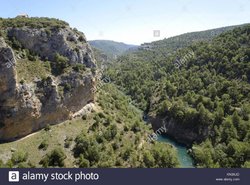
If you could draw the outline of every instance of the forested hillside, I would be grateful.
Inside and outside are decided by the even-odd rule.
[[[115,58],[120,55],[124,53],[130,49],[137,48],[137,46],[135,45],[131,45],[120,42],[118,42],[107,40],[92,40],[94,41],[89,41],[90,45],[95,48],[101,51],[111,59]]]
[[[176,52],[167,55],[163,54],[169,52],[168,48],[160,47],[153,50],[142,50],[119,57],[115,65],[111,66],[107,74],[121,89],[131,96],[135,104],[148,113],[151,117],[163,117],[184,129],[190,130],[198,136],[192,141],[192,153],[198,167],[250,167],[250,120],[249,120],[250,108],[250,25],[246,25],[221,34],[210,41],[194,43]],[[175,46],[171,47],[170,51],[176,51]]]
[[[217,36],[223,33],[245,25],[246,24],[241,25],[231,26],[219,28],[204,31],[192,32],[168,38],[150,43],[145,43],[139,48],[144,49],[161,51],[164,55],[167,55],[177,51],[177,50],[181,48],[186,47],[192,44],[203,41],[210,41]]]

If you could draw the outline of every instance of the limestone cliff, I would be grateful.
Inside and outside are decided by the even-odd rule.
[[[163,117],[159,116],[149,116],[149,120],[148,120],[152,125],[153,129],[156,131],[163,126],[166,128],[166,132],[162,134],[172,138],[178,142],[187,146],[191,146],[194,142],[200,142],[204,140],[208,135],[209,134],[209,130],[204,128],[200,128],[198,129],[203,131],[199,133],[197,130],[197,128],[193,128],[182,125],[184,124],[179,124],[173,119],[166,116]]]
[[[92,52],[89,45],[86,41],[85,36],[79,33],[72,30],[71,28],[67,27],[63,29],[57,29],[48,32],[46,29],[42,28],[39,29],[37,28],[21,27],[23,28],[8,28],[8,36],[16,38],[20,42],[23,47],[33,51],[38,54],[42,57],[50,60],[54,60],[54,55],[56,52],[66,57],[68,57],[71,64],[81,63],[86,65],[88,67],[94,67],[95,65],[92,59]]]
[[[95,85],[95,81],[93,69],[96,67],[91,48],[87,42],[85,37],[82,33],[72,29],[67,25],[63,28],[53,28],[53,25],[50,30],[44,28],[25,26],[16,27],[12,26],[1,28],[5,34],[0,40],[0,141],[13,140],[31,133],[40,129],[49,124],[56,124],[71,118],[73,114],[79,111],[88,103],[94,101],[94,94],[92,90]],[[56,53],[67,59],[67,67],[64,72],[56,75],[52,73],[46,74],[46,78],[42,78],[38,76],[27,81],[23,81],[21,76],[18,72],[18,66],[23,66],[24,62],[34,64],[23,54],[24,52],[31,53],[37,57],[42,66],[46,60],[53,66]],[[84,70],[73,70],[78,63],[85,66]],[[19,49],[13,49],[13,40],[20,45]]]

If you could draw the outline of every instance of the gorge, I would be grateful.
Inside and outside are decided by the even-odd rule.
[[[11,19],[0,19],[0,142],[0,167],[77,167],[84,168],[95,167],[160,168],[191,167],[214,168],[234,168],[249,167],[250,111],[249,61],[250,57],[249,44],[250,29],[249,24],[228,27],[186,34],[138,46],[119,44],[112,41],[108,43],[107,55],[101,49],[108,41],[95,41],[94,45],[99,47],[90,46],[84,34],[76,29],[71,28],[68,23],[57,19],[25,17],[18,17]],[[154,130],[157,140],[147,138]],[[185,57],[185,61],[176,67],[176,61],[181,61]],[[105,65],[105,70],[100,72],[100,65]],[[121,47],[117,51],[112,45]],[[145,124],[144,115],[148,118]]]

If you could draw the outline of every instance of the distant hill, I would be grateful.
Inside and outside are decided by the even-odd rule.
[[[177,50],[190,45],[197,42],[204,41],[209,41],[211,40],[222,33],[232,30],[235,28],[244,26],[247,24],[243,24],[241,25],[237,25],[212,29],[204,31],[200,31],[187,33],[172,37],[157,41],[149,43],[145,43],[140,46],[139,49],[153,50],[157,50],[162,49],[166,55],[167,54],[177,51]]]
[[[101,51],[105,54],[110,58],[115,58],[120,55],[131,49],[136,48],[139,46],[126,44],[125,43],[112,41],[108,40],[91,40],[93,41],[89,41],[90,45],[95,48],[96,48]]]

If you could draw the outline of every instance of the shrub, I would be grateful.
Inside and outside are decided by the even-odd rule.
[[[20,84],[22,84],[22,85],[26,82],[23,80],[24,79],[20,80]]]
[[[17,151],[13,153],[11,158],[11,162],[15,165],[19,163],[27,161],[28,155],[28,153],[23,151]]]
[[[40,164],[44,167],[52,166],[54,167],[58,166],[59,167],[64,167],[65,163],[64,165],[64,161],[66,158],[66,156],[63,150],[61,149],[63,148],[57,148],[53,150],[50,153],[46,154],[40,162],[39,164]]]
[[[86,120],[87,119],[87,115],[86,114],[82,116],[82,120]]]
[[[47,62],[44,62],[44,66],[50,73],[51,69],[51,65],[49,61],[45,61]]]
[[[9,39],[11,42],[13,48],[18,50],[19,49],[23,48],[22,47],[21,43],[14,37],[9,37]]]
[[[50,29],[46,28],[45,31],[48,37],[50,37],[52,33]]]
[[[70,91],[72,87],[71,86],[69,83],[65,83],[64,86],[64,92],[66,92]]]
[[[79,36],[78,40],[81,42],[85,41],[84,37],[82,36],[83,35]]]
[[[68,58],[61,55],[57,53],[56,53],[54,58],[53,69],[54,74],[59,75],[63,73],[65,68],[67,68],[69,66],[68,61],[69,61]]]
[[[117,134],[118,130],[116,125],[110,125],[106,131],[104,133],[104,138],[109,141],[110,141],[115,138],[115,137]]]
[[[51,130],[51,126],[48,124],[47,124],[44,129],[46,131],[47,131]]]
[[[25,55],[28,59],[28,60],[32,61],[36,61],[38,58],[38,56],[33,52],[27,49],[24,50],[25,54]]]
[[[48,145],[48,140],[43,140],[39,146],[38,148],[40,149],[47,150],[49,143]]]
[[[69,148],[71,146],[73,139],[72,137],[66,137],[64,146],[65,148]]]
[[[79,160],[79,167],[82,168],[86,168],[90,167],[90,164],[88,160],[84,158],[84,157],[81,153]]]
[[[105,118],[105,117],[104,113],[100,112],[99,111],[98,116],[101,118]]]
[[[101,156],[101,152],[98,144],[94,138],[89,138],[83,133],[82,133],[76,137],[75,142],[76,143],[73,152],[74,150],[74,155],[75,157],[79,157],[81,154],[83,155],[85,159],[87,159],[90,163],[92,165],[100,160]]]
[[[140,125],[139,121],[136,121],[133,125],[131,129],[134,133],[141,131]]]
[[[74,71],[78,72],[83,71],[87,70],[86,69],[86,66],[83,64],[76,64],[76,65],[72,67]]]

